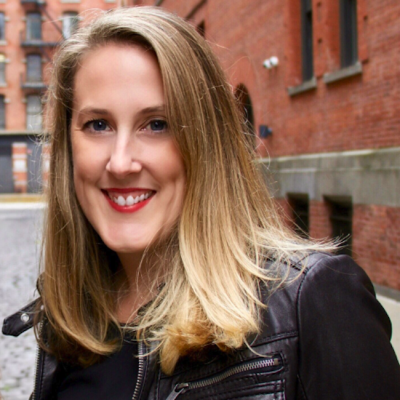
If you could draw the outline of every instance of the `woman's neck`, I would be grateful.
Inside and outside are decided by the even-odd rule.
[[[157,294],[160,281],[161,272],[152,258],[149,254],[144,255],[128,254],[118,254],[122,267],[120,278],[117,286],[120,288],[117,306],[117,312],[118,320],[123,323],[129,323],[135,318],[139,309],[153,299]]]

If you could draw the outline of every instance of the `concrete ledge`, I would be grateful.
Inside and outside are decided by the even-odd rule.
[[[348,67],[340,69],[340,70],[329,73],[324,74],[323,79],[326,84],[328,84],[336,82],[340,80],[344,79],[357,75],[362,74],[362,66],[361,62],[358,61],[357,63]]]
[[[368,149],[364,150],[289,156],[259,160],[263,165],[267,182],[273,194],[278,198],[285,198],[288,193],[299,193],[308,194],[310,200],[322,201],[325,196],[351,196],[354,204],[373,204],[378,205],[400,207],[400,147],[383,149]]]
[[[298,94],[300,94],[317,88],[317,81],[315,77],[313,77],[313,78],[309,80],[304,82],[299,85],[287,88],[288,94],[292,97]]]
[[[379,284],[374,284],[375,292],[376,290],[377,295],[383,296],[387,298],[389,298],[398,302],[400,302],[400,291],[384,286],[378,285]]]
[[[385,296],[378,293],[377,298],[378,300],[384,308],[390,318],[392,325],[392,335],[391,342],[394,349],[396,353],[398,359],[400,359],[400,302],[396,301],[391,298]]]

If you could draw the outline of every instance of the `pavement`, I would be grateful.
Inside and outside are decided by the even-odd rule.
[[[35,289],[35,283],[38,272],[40,249],[41,227],[44,203],[33,201],[17,202],[3,201],[0,197],[0,322],[7,316],[26,304],[36,296]],[[0,334],[0,399],[9,400],[26,400],[33,389],[34,370],[36,362],[36,343],[32,330],[21,335],[18,339],[4,336]],[[379,295],[378,299],[386,310],[392,321],[393,329],[392,344],[400,360],[400,302],[388,297]]]
[[[391,342],[394,349],[397,355],[398,360],[400,360],[400,302],[390,298],[380,295],[376,296],[380,302],[385,309],[391,320],[392,324],[392,337]]]
[[[43,204],[37,203],[0,203],[0,324],[4,318],[29,302],[35,297],[35,283],[38,272],[40,249],[40,236]],[[0,334],[0,396],[5,400],[27,400],[32,391],[36,354],[36,342],[32,330],[22,334],[19,338],[7,337]]]

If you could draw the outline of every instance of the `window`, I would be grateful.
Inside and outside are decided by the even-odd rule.
[[[235,91],[235,96],[238,101],[239,106],[242,113],[245,119],[245,123],[249,128],[252,132],[254,129],[254,117],[252,103],[249,93],[247,89],[243,84],[239,84]]]
[[[302,75],[303,81],[308,81],[312,79],[314,75],[313,64],[313,41],[312,18],[312,0],[301,0],[301,13],[302,47]]]
[[[294,229],[297,234],[302,237],[307,238],[309,237],[309,199],[307,194],[303,195],[304,194],[290,194],[289,197],[289,203],[293,211],[293,215]]]
[[[205,24],[203,20],[202,22],[200,22],[196,29],[197,29],[198,33],[204,37],[205,37]]]
[[[3,84],[3,86],[6,82],[5,72],[6,62],[6,58],[4,54],[0,53],[0,84]]]
[[[251,135],[248,136],[249,142],[255,148],[254,120],[254,118],[252,103],[249,93],[247,89],[243,84],[239,84],[235,91],[235,95],[238,101],[239,109],[243,116],[245,124],[246,124]]]
[[[41,55],[39,54],[31,54],[27,55],[27,82],[41,82],[42,80],[42,64]]]
[[[5,40],[5,14],[2,12],[0,12],[0,40]]]
[[[352,217],[353,211],[351,198],[347,199],[341,199],[337,200],[333,199],[329,199],[328,202],[330,206],[331,212],[330,218],[332,230],[332,237],[341,239],[342,245],[338,252],[340,254],[352,255]]]
[[[36,12],[32,12],[27,14],[26,23],[26,39],[29,40],[39,40],[42,38],[41,23],[41,14]]]
[[[62,23],[62,30],[64,39],[68,39],[76,30],[77,29],[79,24],[79,20],[78,16],[76,12],[68,12],[63,14]]]
[[[357,4],[356,0],[340,0],[340,29],[341,51],[341,64],[342,68],[347,67],[354,64],[358,61],[357,38]]]
[[[42,127],[42,105],[41,101],[40,96],[36,95],[27,96],[27,111],[26,126],[27,130],[41,131]]]
[[[5,129],[5,99],[4,95],[0,95],[0,129]]]

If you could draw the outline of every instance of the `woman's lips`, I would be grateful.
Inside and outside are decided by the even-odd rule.
[[[155,193],[155,191],[147,189],[126,188],[120,189],[113,188],[111,189],[103,189],[102,192],[113,209],[114,209],[120,212],[127,212],[129,213],[134,212],[142,208],[149,203],[152,197]]]

